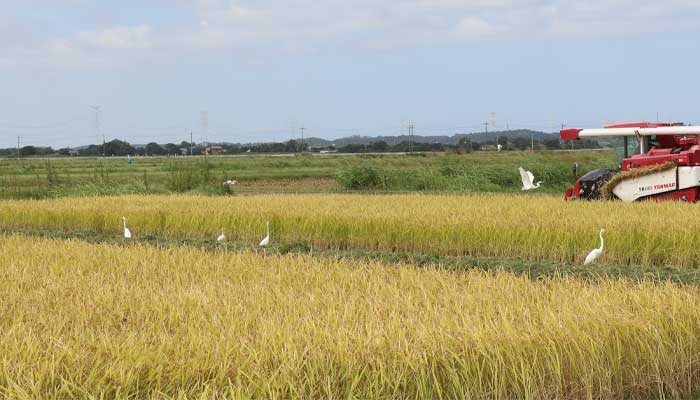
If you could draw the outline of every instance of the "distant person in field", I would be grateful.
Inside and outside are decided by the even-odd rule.
[[[578,176],[579,164],[576,160],[573,165],[573,170],[572,168],[574,179],[578,179]]]

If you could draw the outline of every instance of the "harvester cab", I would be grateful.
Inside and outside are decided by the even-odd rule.
[[[700,126],[687,126],[676,123],[645,123],[612,124],[600,129],[565,129],[560,131],[561,140],[576,140],[580,138],[601,137],[621,137],[623,141],[623,157],[618,170],[602,169],[590,171],[577,180],[566,192],[565,200],[619,199],[625,201],[662,200],[679,200],[693,203],[700,200]],[[629,150],[630,138],[638,145],[630,156]]]

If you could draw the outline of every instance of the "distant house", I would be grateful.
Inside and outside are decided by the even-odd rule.
[[[336,153],[337,151],[334,147],[330,146],[332,147],[309,147],[308,150],[310,152],[314,152],[324,154],[332,153]]]
[[[205,148],[205,153],[208,155],[222,155],[225,153],[225,149],[221,146],[210,146]]]

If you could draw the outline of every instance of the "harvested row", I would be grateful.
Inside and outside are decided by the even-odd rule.
[[[6,229],[25,229],[68,232],[81,231],[119,235],[121,231],[121,217],[125,216],[136,237],[150,235],[161,237],[196,238],[215,238],[224,226],[228,239],[255,244],[264,236],[265,220],[271,221],[272,243],[304,241],[323,248],[358,248],[383,251],[397,250],[427,254],[505,257],[580,263],[588,252],[599,245],[598,232],[603,226],[608,229],[605,252],[600,261],[606,263],[685,267],[694,268],[700,266],[700,233],[693,215],[698,215],[696,206],[678,203],[564,202],[560,197],[489,195],[462,196],[412,195],[281,195],[277,196],[244,196],[220,198],[197,196],[136,196],[0,202],[0,227]]]
[[[116,397],[351,398],[620,398],[657,396],[689,397],[700,382],[700,292],[698,288],[611,280],[595,284],[569,279],[554,278],[535,282],[507,274],[464,273],[293,256],[259,256],[252,253],[214,253],[185,248],[163,250],[152,247],[122,247],[9,236],[0,238],[0,390],[2,396],[34,398]]]

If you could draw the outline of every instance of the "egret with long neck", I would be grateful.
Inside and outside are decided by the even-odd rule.
[[[270,241],[269,220],[266,223],[266,237],[260,242],[259,246],[262,247],[269,245]]]
[[[604,248],[604,240],[603,236],[606,232],[606,228],[602,228],[599,235],[600,237],[600,247],[592,250],[587,256],[584,262],[584,265],[587,265],[593,263],[598,257],[602,255]]]
[[[525,191],[539,188],[542,181],[537,181],[539,182],[534,183],[534,175],[530,172],[521,167],[518,168],[521,177],[522,185],[523,183],[522,190]]]
[[[124,216],[123,219],[123,224],[124,234],[124,238],[129,239],[132,237],[131,232],[127,227],[126,224],[126,220]]]

